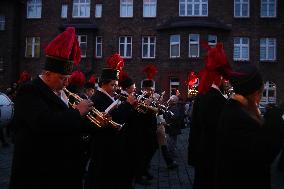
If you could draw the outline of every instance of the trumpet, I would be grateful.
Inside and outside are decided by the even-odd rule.
[[[121,124],[117,123],[110,119],[106,117],[105,116],[104,114],[99,111],[93,106],[92,105],[91,111],[88,112],[86,116],[87,119],[92,123],[99,127],[103,127],[107,125],[109,125],[114,128],[119,129],[123,127],[123,124]],[[73,108],[75,108],[76,105],[80,103],[83,99],[78,95],[69,91],[68,89],[64,88],[63,89],[63,90],[68,98],[69,100],[68,104]],[[71,102],[69,101],[71,100],[73,100],[73,103]]]
[[[137,98],[138,102],[135,108],[139,113],[143,113],[152,112],[156,114],[158,113],[159,109],[150,105],[148,105],[144,102],[149,98],[144,97],[143,93],[142,95],[135,94],[133,95]],[[122,101],[126,101],[128,96],[128,95],[120,93],[115,93],[116,97],[115,98],[120,100]]]

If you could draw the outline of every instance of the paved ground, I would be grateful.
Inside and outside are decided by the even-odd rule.
[[[178,150],[179,156],[178,160],[179,168],[175,170],[168,170],[159,150],[157,152],[152,162],[152,167],[151,172],[156,178],[152,181],[152,185],[147,187],[137,184],[134,189],[192,189],[192,184],[194,172],[192,168],[187,165],[187,143],[188,129],[184,129],[182,135],[179,136],[178,143]],[[12,146],[3,149],[0,145],[0,189],[8,189],[8,184],[10,172],[12,151]],[[272,189],[284,189],[284,173],[281,173],[276,170],[276,162],[272,167]]]

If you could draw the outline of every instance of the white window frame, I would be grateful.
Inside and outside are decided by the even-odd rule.
[[[144,81],[149,79],[143,79],[140,83],[141,88],[140,86],[141,90],[143,87],[142,88],[143,84],[143,80]],[[152,79],[153,83],[153,87],[155,90],[155,80]]]
[[[5,29],[5,16],[4,15],[0,15],[0,31],[4,31]]]
[[[68,17],[68,4],[62,4],[61,11],[61,18],[65,19],[66,18]]]
[[[208,36],[208,40],[206,41],[208,41],[208,45],[211,47],[217,46],[216,45],[218,41],[218,39],[217,35],[213,35],[209,34]],[[216,38],[215,42],[211,42],[210,37],[215,38]]]
[[[102,50],[102,46],[103,42],[102,39],[103,41],[102,36],[96,36],[96,49],[95,53],[96,51],[95,57],[98,58],[102,58],[102,54],[103,54]],[[98,55],[98,49],[100,49],[101,55]],[[101,39],[100,42],[98,41],[99,37]]]
[[[26,37],[26,41],[25,56],[27,58],[36,58],[40,57],[40,51],[39,52],[39,54],[37,57],[36,54],[36,47],[39,48],[39,51],[40,49],[40,37]],[[27,55],[27,52],[29,51],[27,51],[30,46],[31,48],[32,55],[30,56]],[[28,43],[28,39],[32,38],[30,39],[32,39],[32,44],[30,44]],[[37,41],[39,41],[37,44],[36,42],[36,38],[38,38],[39,40]]]
[[[199,44],[200,39],[200,35],[198,34],[189,34],[189,52],[188,56],[191,58],[195,58],[199,57],[200,53],[200,42]],[[196,55],[192,55],[191,52],[191,45],[197,45],[198,49],[197,53],[199,54]],[[191,36],[197,36],[198,37],[198,41],[191,42],[190,40]]]
[[[260,17],[263,18],[273,18],[277,17],[277,0],[265,0],[261,0],[260,5]],[[269,16],[271,15],[269,15],[270,11],[269,6],[273,5],[274,4],[274,15]],[[266,6],[266,15],[263,15],[262,8],[263,10],[263,6]],[[274,3],[272,3],[272,1],[274,1]],[[265,1],[267,2],[264,2]]]
[[[28,0],[27,3],[27,18],[30,19],[37,19],[41,18],[42,6],[42,0]],[[35,15],[32,15],[29,11],[30,8],[35,9]]]
[[[95,9],[95,18],[101,18],[102,16],[102,4],[96,4]]]
[[[179,58],[180,56],[180,43],[181,39],[180,41],[180,35],[171,35],[170,38],[170,58]],[[175,46],[173,45],[178,45],[178,55],[176,56],[172,56],[172,46]],[[172,42],[172,37],[175,37],[173,36],[178,36],[179,40],[178,42]]]
[[[269,104],[270,103],[276,104],[277,97],[277,93],[275,92],[277,92],[276,88],[277,90],[276,84],[270,81],[266,81],[264,84],[264,87],[263,94],[266,94],[262,96],[260,104],[265,105]],[[271,92],[272,90],[273,96],[269,96],[269,92]]]
[[[134,10],[133,0],[120,0],[120,17],[122,18],[126,18],[133,17],[133,8]],[[123,8],[121,7],[126,6],[126,12],[127,13],[123,14]],[[130,7],[131,8],[132,6],[132,8],[128,13],[128,8]]]
[[[129,59],[127,58],[132,58],[132,36],[120,36],[119,39],[119,50],[120,56],[122,56],[124,58]],[[127,56],[127,46],[130,45],[130,56]],[[129,39],[129,37],[131,42],[129,43],[128,44],[127,39]],[[121,44],[121,39],[124,38],[123,42]],[[121,45],[123,45],[123,49],[121,49]],[[123,50],[123,54],[122,55],[121,50]]]
[[[208,15],[208,0],[197,0],[199,2],[195,2],[196,0],[179,0],[179,16],[186,17],[186,16],[189,17],[207,17]],[[195,5],[199,5],[198,12],[198,14],[195,14],[195,9],[196,11]],[[206,14],[203,14],[202,9],[203,6],[206,6]],[[184,6],[185,8],[184,14],[182,14],[181,10],[181,6]],[[188,14],[188,10],[191,5],[192,9],[191,7],[192,11],[191,14]],[[180,2],[183,1],[185,2]]]
[[[247,0],[247,2],[243,2],[246,0],[234,0],[234,17],[239,18],[249,18],[250,16],[250,0]],[[247,5],[248,9],[247,15],[243,15],[243,11],[244,5]],[[240,5],[240,9],[239,12],[240,10],[239,14],[241,15],[236,15],[236,5],[238,4]]]
[[[81,49],[81,56],[82,58],[86,58],[87,56],[87,48],[88,50],[87,46],[87,42],[88,40],[87,35],[77,35],[78,42]],[[86,52],[82,51],[81,44],[86,44],[86,51],[84,51]],[[85,43],[84,40],[82,43],[82,37],[85,37],[86,39]]]
[[[154,36],[142,36],[142,58],[145,59],[153,59],[155,58],[156,48],[156,37]],[[144,45],[148,46],[147,47],[147,54],[148,55],[144,56]],[[154,46],[154,50],[153,55],[155,56],[151,56],[151,46]],[[146,44],[145,42],[144,44],[144,38],[148,39],[147,40]],[[155,42],[151,43],[151,39],[153,39],[154,37],[154,41]]]
[[[75,18],[90,18],[90,0],[73,0],[73,4],[72,17]],[[85,10],[82,12],[82,16],[81,14],[81,10]],[[77,11],[74,10],[76,10],[75,7],[77,7]],[[85,2],[82,2],[83,1]]]
[[[156,17],[157,7],[157,0],[143,0],[143,17],[147,18],[151,18]],[[147,7],[149,10],[149,16],[148,14],[147,16],[145,11]],[[154,6],[154,8],[152,11],[152,6]],[[153,11],[155,12],[152,12]]]
[[[0,56],[0,72],[3,72],[4,70],[4,57],[2,56]]]
[[[169,89],[170,89],[169,93],[171,96],[171,93],[172,89],[176,89],[179,90],[180,85],[180,81],[178,77],[176,77],[172,76],[171,78],[170,76],[170,81],[169,85],[170,85]],[[172,81],[174,80],[179,80],[177,81]],[[178,87],[173,87],[176,86]]]
[[[276,38],[260,38],[260,61],[276,61],[276,55],[277,43]],[[274,48],[274,52],[273,57],[271,60],[269,57],[269,48]],[[265,58],[261,58],[261,48],[265,48]],[[272,45],[269,44],[270,39],[271,40],[273,40],[274,44]],[[261,40],[265,40],[265,44],[263,45],[261,42]]]
[[[233,56],[234,61],[249,61],[250,57],[250,39],[247,37],[234,37],[234,50],[233,52],[235,53],[235,48],[239,47],[240,49],[240,56],[239,58],[235,58],[235,54]],[[248,50],[248,57],[246,58],[243,57],[243,48],[247,48]],[[248,44],[243,44],[243,40],[246,39],[248,40]],[[236,39],[240,39],[240,43],[238,44],[235,43],[235,41]]]

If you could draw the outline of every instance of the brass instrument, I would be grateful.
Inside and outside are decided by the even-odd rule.
[[[159,109],[150,105],[147,105],[144,101],[148,99],[149,98],[147,98],[142,95],[135,94],[133,95],[137,98],[138,102],[135,108],[139,113],[145,113],[149,112],[149,111],[154,113],[157,114],[159,110]],[[122,101],[126,101],[128,96],[125,94],[120,93],[116,93],[116,98]]]
[[[93,105],[92,108],[90,112],[88,112],[86,116],[91,122],[99,127],[103,127],[107,125],[111,125],[111,127],[119,129],[122,128],[123,124],[121,124],[117,123],[110,119],[106,117],[105,116],[102,112],[98,111]],[[63,88],[63,90],[68,98],[69,99],[69,105],[73,108],[75,108],[77,104],[78,104],[83,100],[80,96],[76,94],[71,92],[65,88]],[[70,99],[74,101],[73,104],[71,101],[70,103]]]

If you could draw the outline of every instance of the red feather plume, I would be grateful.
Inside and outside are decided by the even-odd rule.
[[[69,84],[73,84],[80,87],[84,85],[86,81],[85,75],[80,71],[78,70],[76,71],[74,71],[71,75],[69,79]]]
[[[188,76],[188,83],[189,89],[192,89],[195,83],[197,82],[198,78],[193,71],[189,73]]]
[[[18,81],[18,83],[23,83],[31,80],[31,76],[27,71],[23,71],[22,73],[21,71],[20,77]]]
[[[127,78],[129,77],[127,73],[128,72],[126,72],[122,70],[121,72],[120,70],[119,77],[119,82],[121,82]]]
[[[122,71],[122,70],[124,66],[124,60],[120,55],[116,53],[117,54],[114,54],[109,57],[108,56],[107,63],[112,69],[113,69],[117,70]]]
[[[152,80],[156,74],[157,73],[157,69],[155,65],[151,64],[147,65],[143,70],[143,72],[147,75],[147,79]]]
[[[92,75],[91,76],[88,81],[90,83],[95,84],[96,82],[96,78],[94,74]]]
[[[81,53],[80,48],[75,32],[75,28],[73,27],[68,27],[65,31],[58,35],[55,39],[51,41],[45,49],[45,55],[50,56],[73,61],[75,65],[78,65],[81,59]]]

